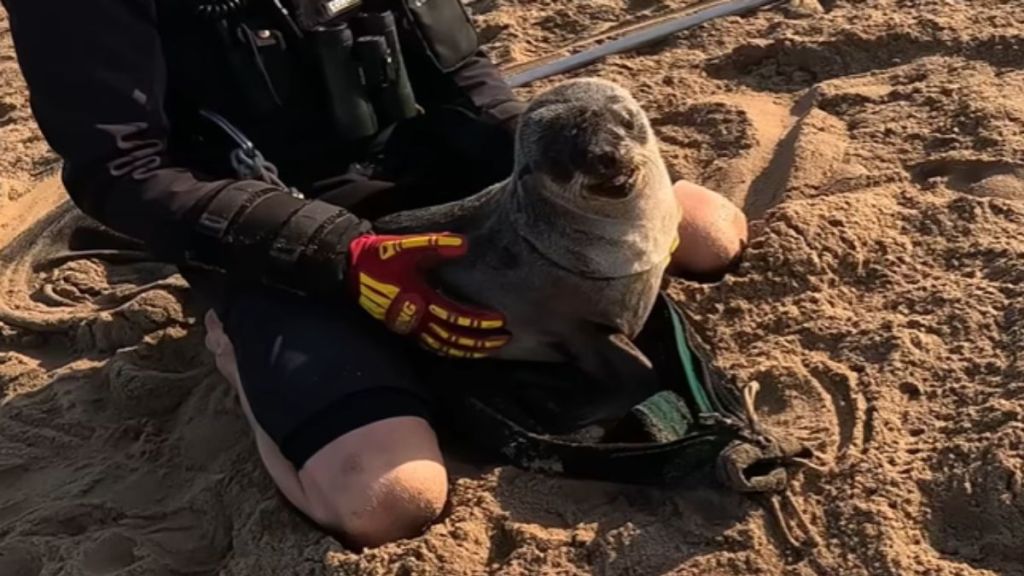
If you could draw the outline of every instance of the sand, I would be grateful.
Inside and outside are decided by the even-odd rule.
[[[320,575],[620,574],[625,575],[1024,575],[1024,182],[1024,1],[860,0],[821,2],[811,0],[750,17],[726,19],[585,71],[629,86],[649,111],[674,173],[723,192],[753,219],[752,243],[737,274],[713,285],[676,282],[672,289],[707,327],[720,364],[741,379],[762,383],[759,407],[767,419],[811,443],[833,470],[803,474],[793,488],[822,544],[812,555],[788,555],[777,531],[757,503],[720,489],[704,475],[677,489],[654,490],[556,479],[516,471],[454,465],[451,512],[422,537],[358,555],[347,551],[285,505],[262,470],[237,401],[202,349],[196,310],[175,271],[154,263],[45,262],[68,243],[67,230],[77,219],[54,180],[36,176],[54,161],[33,125],[4,20],[0,20],[0,241],[0,423],[0,576],[135,574]],[[480,0],[471,4],[496,57],[506,66],[521,63],[621,22],[675,10],[686,2],[649,0],[540,1]]]

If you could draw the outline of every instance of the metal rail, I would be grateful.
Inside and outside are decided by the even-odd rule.
[[[599,39],[611,35],[626,34],[618,39],[554,60],[549,57],[511,67],[507,80],[512,87],[522,87],[542,79],[583,68],[612,55],[636,49],[677,33],[700,25],[713,19],[745,13],[779,2],[779,0],[711,0],[686,8],[675,14],[615,31],[600,34],[594,38]]]

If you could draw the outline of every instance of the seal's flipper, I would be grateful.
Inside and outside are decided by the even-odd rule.
[[[507,183],[503,182],[492,186],[469,198],[459,201],[401,212],[382,217],[373,223],[374,229],[380,233],[391,234],[404,234],[430,232],[444,232],[465,233],[471,228],[478,227],[482,224],[481,215],[490,215],[496,210],[491,207],[498,204],[503,187]]]
[[[630,340],[623,334],[617,333],[609,336],[608,339],[612,344],[614,348],[625,354],[630,356],[637,362],[645,368],[653,371],[653,364],[641,350]]]
[[[603,387],[595,396],[600,397],[607,416],[615,419],[626,413],[629,409],[658,391],[661,387],[660,380],[650,359],[623,334],[593,331],[585,338],[577,338],[570,352],[574,357],[574,363],[581,368],[599,384]]]

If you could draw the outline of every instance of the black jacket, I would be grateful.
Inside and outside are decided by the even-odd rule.
[[[232,108],[232,96],[216,84],[230,72],[228,62],[200,38],[209,34],[181,11],[191,0],[2,0],[9,14],[15,49],[30,91],[32,109],[45,138],[64,161],[63,180],[72,199],[81,210],[112,229],[145,242],[152,252],[179,262],[191,261],[274,281],[305,292],[335,289],[343,274],[348,240],[369,229],[368,224],[338,206],[294,196],[260,181],[242,181],[207,170],[193,157],[192,123],[197,107],[210,107],[233,118],[280,169],[287,184],[303,188],[330,169],[345,171],[343,145],[316,131],[316,114],[303,99],[303,67],[293,67],[295,94],[283,89],[281,112],[260,117]],[[522,109],[495,67],[479,49],[443,66],[420,43],[403,41],[403,50],[418,101],[424,108],[452,104],[469,108],[489,122],[508,123]],[[399,17],[409,15],[401,9],[424,3],[410,0],[389,0]],[[431,0],[451,11],[460,0]],[[407,39],[424,35],[406,24]],[[249,4],[272,6],[271,0],[248,0]],[[265,24],[281,29],[264,10]]]

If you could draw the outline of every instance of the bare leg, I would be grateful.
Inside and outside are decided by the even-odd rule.
[[[237,390],[244,411],[254,431],[258,450],[265,467],[280,490],[290,502],[324,528],[339,532],[348,540],[359,546],[374,546],[418,534],[440,514],[447,497],[447,475],[435,433],[426,421],[413,417],[390,418],[357,429],[336,439],[312,456],[301,469],[297,470],[255,420],[241,384],[233,347],[215,313],[211,311],[206,314],[206,346],[214,354],[218,368]]]

